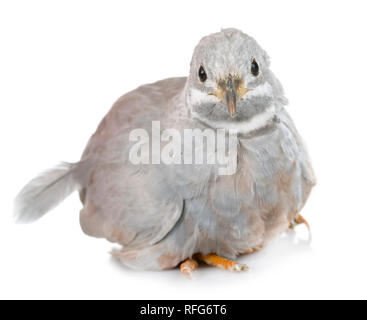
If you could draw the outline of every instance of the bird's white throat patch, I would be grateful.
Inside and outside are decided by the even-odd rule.
[[[271,106],[261,113],[251,118],[250,120],[237,123],[238,122],[227,122],[221,121],[213,122],[215,121],[210,122],[205,119],[197,118],[206,124],[218,129],[236,130],[239,133],[244,135],[266,127],[269,123],[275,116],[275,106],[271,104]]]
[[[190,112],[192,117],[199,120],[212,128],[218,129],[237,130],[241,134],[248,134],[264,127],[275,117],[275,107],[273,104],[261,113],[254,116],[249,120],[241,122],[219,121],[212,121],[203,117],[193,110],[193,106],[204,103],[216,103],[220,101],[217,97],[213,96],[194,88],[191,88],[187,98],[187,105],[189,106]],[[268,82],[258,86],[254,89],[249,91],[243,98],[243,100],[249,99],[256,96],[272,96],[273,92],[272,88]]]

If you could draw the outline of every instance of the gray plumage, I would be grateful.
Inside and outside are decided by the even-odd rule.
[[[79,163],[55,169],[32,181],[21,191],[16,200],[16,214],[19,220],[34,220],[56,205],[74,190],[79,190],[83,208],[80,213],[81,227],[86,234],[96,237],[102,237],[122,245],[121,249],[113,252],[125,265],[140,269],[165,269],[177,266],[180,262],[196,253],[215,253],[229,258],[233,258],[249,249],[262,246],[288,228],[303,206],[315,182],[313,171],[302,140],[284,107],[287,102],[280,83],[269,69],[269,58],[263,49],[250,37],[235,29],[226,29],[203,38],[194,50],[189,78],[173,78],[142,86],[120,98],[105,117],[90,140]],[[175,128],[181,132],[185,129],[239,128],[237,167],[235,174],[226,176],[218,175],[218,165],[173,164],[148,164],[134,165],[129,160],[129,151],[133,143],[129,139],[130,130],[140,127],[150,132],[153,120],[160,121],[161,128]],[[234,78],[249,90],[237,102],[236,114],[232,117],[222,100],[215,95],[221,82]],[[251,63],[256,58],[260,71],[256,77],[251,73]],[[205,68],[207,80],[203,83],[198,76],[200,65]]]

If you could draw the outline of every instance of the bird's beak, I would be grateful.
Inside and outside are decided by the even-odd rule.
[[[222,80],[222,79],[218,80],[217,83],[218,90],[213,94],[216,96],[224,103],[227,105],[230,116],[235,118],[237,106],[237,101],[240,101],[245,94],[249,91],[247,88],[243,87],[243,82],[240,78],[230,75],[226,79]]]
[[[228,110],[232,118],[233,117],[234,117],[236,113],[237,95],[236,88],[235,90],[234,83],[232,77],[229,77],[227,81],[227,83],[224,96],[225,103],[227,104]]]

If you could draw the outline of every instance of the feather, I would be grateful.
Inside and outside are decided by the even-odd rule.
[[[78,163],[73,164],[67,163],[61,163],[61,164],[39,175],[28,183],[20,192],[15,199],[14,208],[14,216],[17,221],[22,223],[33,222],[55,207],[73,192],[80,188],[80,184],[76,178],[75,173],[78,168]]]

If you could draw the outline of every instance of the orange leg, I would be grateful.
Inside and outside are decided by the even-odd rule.
[[[249,269],[247,265],[239,264],[238,262],[227,259],[219,256],[215,254],[210,254],[206,255],[198,254],[197,257],[202,261],[209,265],[221,268],[227,270],[239,272],[240,271],[249,271]]]
[[[198,268],[198,262],[190,258],[189,258],[180,264],[180,269],[181,273],[189,277],[191,277],[193,271]]]
[[[305,224],[308,229],[309,230],[310,230],[310,226],[306,219],[304,218],[300,214],[298,215],[297,215],[290,227],[293,229],[296,225],[303,224]]]

